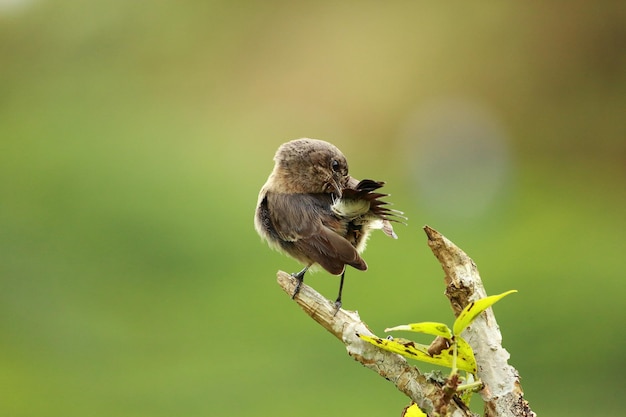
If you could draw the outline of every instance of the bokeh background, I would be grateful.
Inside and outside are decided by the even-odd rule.
[[[306,317],[275,283],[276,270],[297,271],[301,266],[262,244],[251,223],[257,195],[272,167],[272,155],[282,142],[304,136],[330,140],[348,155],[352,176],[385,180],[393,202],[409,216],[409,226],[397,226],[398,241],[375,234],[365,254],[368,272],[348,271],[343,306],[357,310],[376,333],[390,325],[429,320],[453,322],[443,291],[442,271],[427,246],[421,226],[428,223],[459,245],[477,262],[489,293],[520,290],[494,307],[512,363],[520,371],[527,400],[540,416],[620,415],[623,411],[624,337],[626,165],[626,16],[623,1],[517,2],[281,2],[66,0],[0,0],[0,416],[75,416],[398,415],[408,401],[388,383],[348,358],[341,344]],[[306,281],[331,299],[336,295],[338,279],[320,271]]]

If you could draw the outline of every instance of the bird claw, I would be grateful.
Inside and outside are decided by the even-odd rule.
[[[293,293],[291,297],[291,299],[295,299],[295,298],[299,292],[303,281],[302,277],[295,273],[290,275],[295,278],[297,282]]]
[[[336,309],[335,310],[335,314],[334,312],[333,317],[335,317],[337,313],[338,313],[342,306],[342,303],[340,299],[337,299],[334,304]]]

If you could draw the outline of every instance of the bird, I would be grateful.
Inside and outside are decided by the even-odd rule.
[[[335,302],[336,312],[341,308],[344,278],[347,265],[364,272],[369,266],[361,256],[371,232],[378,229],[391,238],[398,239],[391,222],[403,223],[406,219],[400,211],[387,208],[388,203],[380,199],[389,195],[377,192],[386,183],[367,179],[359,181],[349,175],[347,159],[334,144],[318,139],[301,138],[284,143],[277,150],[274,157],[274,168],[259,193],[254,218],[255,230],[270,247],[290,256],[305,265],[301,271],[291,274],[297,281],[292,297],[296,297],[303,282],[305,273],[311,268],[319,266],[331,274],[341,276],[338,296]]]

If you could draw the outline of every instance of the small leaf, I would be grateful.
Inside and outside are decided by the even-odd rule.
[[[440,336],[448,339],[452,338],[452,334],[450,329],[446,324],[434,322],[421,322],[419,323],[414,323],[406,325],[395,326],[395,327],[385,329],[385,332],[402,330],[422,333],[436,336]]]
[[[470,345],[460,336],[456,336],[455,339],[457,346],[457,368],[476,374],[477,370],[477,366],[474,354],[472,349]]]
[[[388,339],[384,339],[374,336],[359,335],[360,338],[380,348],[391,352],[396,353],[408,358],[449,368],[452,368],[453,356],[453,346],[443,350],[439,354],[431,355],[428,352],[428,346],[420,344],[416,342],[400,338]],[[457,368],[469,372],[476,373],[476,365],[473,353],[468,344],[469,354],[465,348],[462,355],[457,354]]]
[[[478,315],[504,297],[512,293],[517,292],[517,290],[511,290],[501,294],[490,296],[474,301],[467,305],[461,312],[455,321],[453,327],[453,331],[454,335],[459,335]]]
[[[416,403],[412,403],[412,404],[403,410],[403,412],[402,417],[427,417],[427,414],[426,414],[418,407]]]
[[[463,403],[468,407],[470,406],[470,402],[474,392],[470,390],[458,390],[457,394]]]
[[[358,336],[362,339],[382,349],[392,352],[400,354],[400,355],[414,359],[421,360],[433,363],[431,358],[427,351],[428,346],[424,345],[405,339],[400,338],[388,339],[384,339],[374,336],[359,335]]]
[[[469,407],[471,398],[473,394],[478,392],[483,389],[484,385],[480,380],[475,380],[473,375],[467,373],[465,380],[465,382],[457,387],[457,394],[465,404]]]

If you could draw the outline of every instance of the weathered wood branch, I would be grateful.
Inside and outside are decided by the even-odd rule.
[[[351,357],[391,382],[430,416],[441,410],[441,400],[448,397],[439,382],[428,379],[414,366],[409,365],[402,356],[378,348],[360,339],[357,334],[373,336],[372,333],[356,312],[342,309],[336,312],[335,304],[321,295],[308,285],[303,284],[295,300],[306,313],[342,342]],[[485,417],[528,417],[535,416],[523,396],[517,371],[508,364],[509,353],[501,347],[501,335],[490,307],[477,318],[463,334],[474,351],[478,366],[478,376],[486,386],[481,392],[485,405]],[[475,264],[464,252],[432,228],[427,225],[424,229],[428,237],[428,244],[442,266],[445,273],[446,292],[456,316],[468,303],[487,296]],[[447,406],[447,415],[455,417],[474,416],[463,403],[454,398]],[[277,275],[278,282],[288,295],[292,295],[297,281],[290,275],[280,270]]]
[[[524,399],[517,370],[508,364],[509,354],[502,346],[502,337],[492,309],[489,308],[473,321],[462,335],[468,342],[474,351],[478,367],[478,376],[485,386],[480,393],[485,404],[485,417],[528,417],[537,415],[530,409],[528,402]],[[434,229],[425,225],[424,229],[428,238],[428,244],[440,263],[445,273],[446,295],[450,301],[456,317],[468,303],[488,296],[486,292],[474,261],[458,247]]]
[[[444,394],[440,384],[425,377],[416,367],[409,365],[402,356],[380,349],[358,338],[358,334],[373,336],[373,334],[359,316],[357,312],[340,309],[335,315],[336,309],[335,304],[324,297],[308,285],[302,284],[299,292],[295,299],[299,306],[310,316],[332,334],[345,344],[348,354],[366,367],[376,372],[381,376],[393,383],[398,389],[413,400],[423,410],[430,415]],[[278,282],[286,293],[292,295],[295,288],[296,279],[286,272],[279,271],[277,275]],[[465,417],[474,415],[461,403],[453,402],[448,407],[449,415],[455,417]]]

